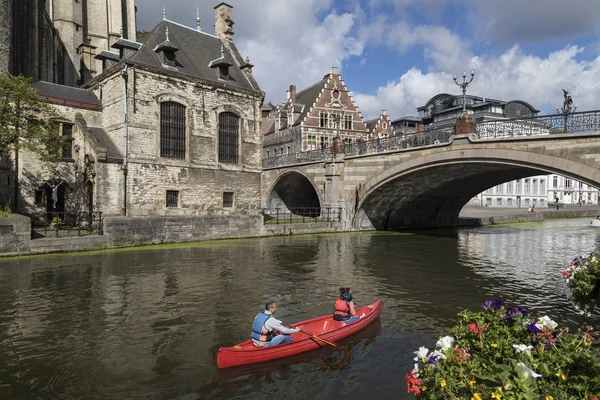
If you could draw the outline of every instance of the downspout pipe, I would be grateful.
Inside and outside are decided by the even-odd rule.
[[[127,92],[128,70],[128,65],[126,64],[121,72],[123,87],[123,110],[124,114],[123,159],[122,170],[123,174],[122,181],[122,216],[128,216],[127,203],[127,184],[128,162],[128,101]]]

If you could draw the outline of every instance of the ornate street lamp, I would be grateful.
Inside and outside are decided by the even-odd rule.
[[[454,83],[460,87],[461,87],[463,95],[463,114],[467,114],[466,103],[466,90],[468,86],[473,80],[475,72],[472,68],[470,74],[470,78],[468,81],[466,80],[467,74],[466,72],[463,72],[463,81],[462,83],[458,83],[457,79],[457,75],[455,73],[453,76]]]
[[[467,73],[463,71],[463,80],[461,84],[457,80],[457,75],[454,75],[453,78],[455,84],[461,87],[463,96],[463,108],[461,116],[457,120],[454,125],[454,135],[476,133],[476,128],[474,119],[471,118],[467,111],[466,104],[466,90],[468,86],[473,80],[475,72],[472,69],[470,72],[470,78],[471,79],[467,80]]]
[[[563,89],[564,102],[562,108],[557,107],[556,109],[557,113],[563,115],[564,123],[564,133],[567,133],[567,127],[569,115],[573,114],[576,111],[577,105],[573,105],[573,101],[570,93]]]

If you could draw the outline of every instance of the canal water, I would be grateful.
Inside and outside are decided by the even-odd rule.
[[[566,299],[560,272],[572,257],[600,249],[600,228],[592,227],[588,218],[527,224],[407,233],[363,233],[288,237],[209,242],[200,244],[0,261],[0,399],[328,399],[342,393],[345,399],[408,399],[403,376],[412,368],[414,353],[420,345],[431,346],[456,320],[456,314],[464,308],[477,309],[485,300],[502,298],[510,305],[524,305],[530,312],[548,315],[561,322],[576,325],[597,323],[599,318],[578,316]],[[341,342],[338,348],[327,347],[300,357],[252,367],[218,371],[215,360],[218,347],[232,345],[248,339],[253,318],[270,298],[278,302],[277,316],[287,324],[332,312],[339,286],[351,286],[357,305],[365,305],[379,298],[385,304],[380,320],[368,329]]]

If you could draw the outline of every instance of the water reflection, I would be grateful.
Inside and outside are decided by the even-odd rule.
[[[590,321],[576,315],[565,297],[559,272],[572,256],[599,249],[600,229],[589,226],[589,220],[565,220],[526,225],[395,233],[371,233],[307,236],[217,242],[184,248],[150,249],[0,261],[0,398],[127,399],[284,398],[329,398],[341,392],[348,398],[406,399],[403,375],[412,365],[413,352],[421,345],[431,345],[456,319],[456,313],[464,308],[476,308],[488,298],[502,298],[512,304],[523,304],[532,312],[546,313],[555,318],[579,324]],[[340,286],[351,287],[358,307],[380,298],[385,304],[380,322],[337,348],[325,348],[294,358],[243,370],[217,371],[215,359],[218,348],[247,340],[254,316],[270,298],[278,302],[278,318],[289,323],[331,313]]]

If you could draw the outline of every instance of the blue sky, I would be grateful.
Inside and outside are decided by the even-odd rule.
[[[320,79],[336,65],[365,118],[375,117],[385,108],[392,118],[416,114],[416,108],[440,92],[460,93],[451,76],[473,68],[477,72],[468,93],[504,100],[524,100],[547,113],[562,104],[562,87],[571,92],[579,110],[600,109],[600,1],[595,0],[230,0],[233,10],[235,42],[243,57],[248,56],[255,66],[254,75],[270,101],[275,104],[282,101],[290,84],[296,84],[298,91]],[[214,34],[214,7],[219,3],[196,0],[179,0],[168,3],[164,0],[137,0],[139,30],[151,30],[162,17],[162,7],[166,5],[167,19],[195,28],[198,7],[203,30]]]

